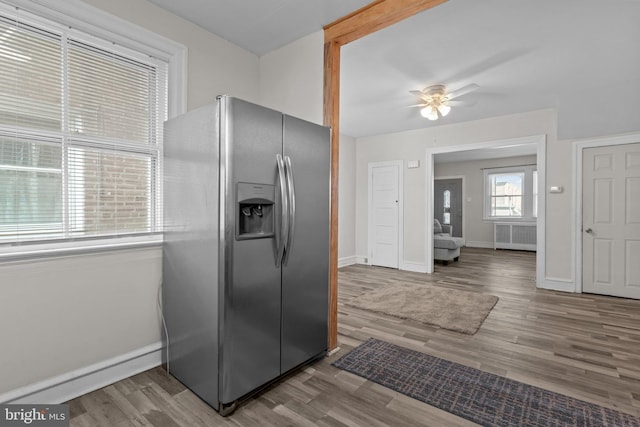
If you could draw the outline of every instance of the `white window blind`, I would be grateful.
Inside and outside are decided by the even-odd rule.
[[[16,17],[3,13],[0,23],[0,243],[11,243],[144,234],[161,231],[161,192],[162,124],[167,115],[167,63],[143,54],[40,19],[31,22],[26,14]]]

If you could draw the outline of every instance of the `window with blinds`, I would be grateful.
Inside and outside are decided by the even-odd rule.
[[[537,174],[536,165],[524,165],[520,166],[490,168],[484,169],[484,220],[502,219],[531,220],[536,219],[538,202],[537,185]]]
[[[39,20],[31,22],[24,16],[14,17],[2,12],[0,19],[0,243],[11,243],[144,234],[160,231],[161,219],[160,193],[162,146],[162,124],[167,114],[167,63],[80,32]]]

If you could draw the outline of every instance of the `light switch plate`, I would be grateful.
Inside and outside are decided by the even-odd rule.
[[[420,164],[420,161],[418,160],[412,160],[408,161],[407,166],[409,168],[419,168]]]

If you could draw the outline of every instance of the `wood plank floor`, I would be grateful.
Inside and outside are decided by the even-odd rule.
[[[535,253],[464,248],[459,262],[436,266],[435,274],[429,275],[358,265],[339,270],[339,352],[287,378],[244,404],[230,418],[221,417],[161,368],[156,368],[73,400],[70,404],[72,426],[129,426],[133,425],[178,426],[469,426],[474,424],[333,367],[329,364],[369,337],[374,337],[453,361],[635,415],[640,417],[640,301],[585,294],[572,294],[535,289]],[[364,311],[344,305],[344,301],[386,284],[403,282],[428,283],[443,287],[497,295],[500,299],[478,332],[470,336]]]

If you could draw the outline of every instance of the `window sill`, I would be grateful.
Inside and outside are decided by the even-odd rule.
[[[155,247],[161,247],[163,242],[163,237],[161,233],[138,236],[115,237],[95,239],[46,243],[12,244],[0,245],[0,263],[4,262],[25,261],[57,257],[80,256],[109,251]]]

